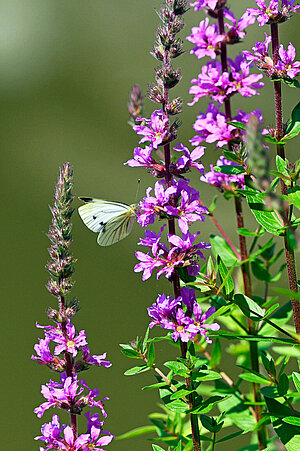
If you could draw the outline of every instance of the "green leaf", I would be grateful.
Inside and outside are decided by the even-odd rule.
[[[288,125],[284,136],[283,139],[290,139],[296,137],[300,132],[300,101],[295,107],[292,112],[291,116],[291,120]]]
[[[233,302],[238,305],[238,306],[247,317],[254,321],[259,321],[264,316],[264,312],[263,310],[258,304],[248,297],[242,294],[235,294],[234,297]]]
[[[291,203],[297,208],[300,210],[300,189],[299,185],[288,190],[288,198]]]
[[[285,423],[291,424],[296,426],[300,426],[300,418],[298,417],[289,416],[282,419]]]
[[[227,441],[235,438],[248,432],[246,431],[239,431],[232,433],[216,441],[216,443],[219,443]]]
[[[248,236],[260,236],[264,234],[264,230],[262,229],[259,230],[259,232],[253,232],[245,228],[239,228],[236,230],[239,235]]]
[[[279,395],[283,396],[288,392],[289,386],[289,381],[287,376],[284,372],[280,377],[278,383],[277,388]]]
[[[161,382],[147,386],[143,387],[142,390],[148,390],[160,388],[163,387],[168,386],[170,385],[165,382]]]
[[[222,376],[218,373],[214,371],[208,370],[203,371],[203,370],[198,373],[200,374],[195,377],[195,379],[198,381],[207,381],[220,379]]]
[[[218,198],[217,194],[216,197],[215,195],[209,207],[208,208],[210,214],[214,214],[213,213],[216,207],[216,203]]]
[[[154,451],[166,451],[164,449],[157,445],[153,444],[152,443],[152,447]]]
[[[121,349],[121,352],[126,356],[130,358],[136,358],[140,359],[142,358],[140,354],[136,351],[132,349],[126,348],[128,349],[125,348]]]
[[[212,367],[218,366],[220,362],[222,353],[221,350],[221,346],[220,341],[217,337],[215,341],[214,339],[213,349],[211,354],[210,365]]]
[[[235,264],[229,271],[223,262],[220,256],[218,256],[217,259],[218,266],[220,275],[222,280],[222,284],[218,291],[222,290],[222,285],[224,286],[226,295],[229,295],[234,289],[234,285],[233,280],[231,276],[231,272],[233,271]]]
[[[210,411],[213,407],[225,399],[226,397],[225,398],[220,396],[213,396],[211,397],[210,397],[203,402],[202,402],[200,406],[197,406],[188,411],[190,412],[189,413],[197,414],[200,413],[206,413]]]
[[[264,207],[265,208],[264,198],[266,197],[261,193],[257,192],[258,191],[248,189],[246,194],[247,201],[251,210],[257,221],[267,231],[276,235],[280,235],[281,231],[278,230],[282,228],[282,224],[274,211],[263,211]],[[262,211],[259,210],[258,210],[259,204]],[[248,193],[251,192],[251,194]]]
[[[244,404],[244,402],[235,396],[231,397],[221,402],[218,406],[219,412],[225,412],[226,416],[231,420],[234,425],[243,430],[252,430],[256,427],[256,422],[253,416],[249,410],[249,406]]]
[[[239,375],[240,378],[249,382],[261,384],[265,384],[269,381],[266,381],[266,379],[257,375],[250,373],[243,373]]]
[[[165,366],[170,369],[176,374],[183,377],[189,377],[190,374],[186,366],[182,363],[174,361],[169,361],[164,363]]]
[[[150,370],[150,368],[145,364],[143,365],[141,365],[133,367],[127,370],[124,374],[129,376],[137,374]]]
[[[184,413],[188,410],[188,406],[185,402],[180,399],[176,399],[178,400],[170,401],[166,400],[164,401],[167,407],[172,411],[177,412]]]
[[[300,428],[296,426],[290,424],[286,424],[281,417],[293,417],[293,413],[291,410],[274,399],[266,397],[265,399],[270,414],[273,427],[276,433],[286,448],[287,451],[299,451],[300,447]]]
[[[300,373],[294,372],[292,374],[292,378],[295,386],[298,392],[300,392]]]
[[[245,169],[241,166],[229,165],[223,165],[219,166],[214,166],[215,173],[216,172],[218,172],[229,175],[237,175],[244,174],[246,173]]]
[[[268,270],[266,269],[264,264],[261,260],[257,259],[252,262],[251,263],[251,267],[253,274],[257,279],[262,281],[269,282],[271,281],[272,277]]]
[[[267,398],[275,398],[280,396],[278,392],[277,387],[273,386],[265,386],[260,389],[260,391],[266,399]]]
[[[176,448],[173,449],[173,451],[182,451],[182,442],[180,441],[176,447]]]
[[[156,427],[151,425],[152,426],[146,425],[148,426],[144,426],[133,429],[117,437],[116,436],[116,440],[119,440],[131,438],[146,434],[155,432],[156,431]]]
[[[223,150],[223,154],[226,159],[230,161],[234,162],[242,166],[244,164],[243,160],[236,155],[231,151]]]
[[[211,235],[210,238],[212,249],[212,251],[216,258],[217,260],[218,254],[222,259],[223,263],[227,266],[230,267],[237,261],[237,257],[236,256],[230,247],[227,243],[223,238],[216,235]]]
[[[191,393],[195,391],[196,390],[194,390],[181,389],[176,392],[173,393],[170,397],[171,400],[178,399],[188,396]]]
[[[299,345],[297,346],[274,346],[274,348],[272,348],[272,350],[282,355],[287,356],[294,357],[300,360],[300,350]]]
[[[228,121],[226,122],[230,125],[232,125],[238,129],[244,130],[245,132],[246,128],[246,124],[241,122],[235,121]]]
[[[152,342],[151,341],[148,350],[148,358],[147,365],[150,367],[152,367],[155,361],[155,354],[154,343]]]
[[[300,293],[297,293],[284,288],[277,287],[273,287],[273,291],[274,291],[290,299],[295,299],[298,301],[300,301]]]

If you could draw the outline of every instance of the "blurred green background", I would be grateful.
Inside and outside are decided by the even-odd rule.
[[[132,169],[122,165],[130,157],[138,139],[127,124],[127,101],[131,86],[138,82],[144,91],[152,80],[157,62],[149,54],[159,20],[154,9],[159,7],[160,1],[133,0],[125,2],[121,0],[1,0],[0,43],[1,65],[0,77],[1,141],[1,173],[4,209],[1,224],[2,248],[2,417],[2,448],[8,450],[26,450],[39,449],[32,437],[39,434],[41,424],[49,420],[53,413],[48,411],[40,421],[32,410],[43,401],[39,386],[56,376],[29,359],[40,332],[34,323],[49,324],[44,311],[50,305],[55,306],[55,300],[45,291],[48,240],[46,236],[50,219],[49,209],[59,166],[69,160],[74,168],[74,194],[92,196],[130,203],[134,202],[138,177],[142,178],[140,198],[153,179],[141,169]],[[101,397],[109,396],[107,428],[117,436],[134,427],[148,424],[147,415],[156,408],[158,399],[154,392],[141,392],[140,388],[154,381],[150,373],[130,378],[122,374],[134,361],[122,357],[118,345],[144,332],[148,323],[146,309],[155,299],[157,294],[169,289],[166,280],[142,282],[140,274],[133,274],[136,244],[142,231],[137,225],[129,238],[109,248],[100,248],[96,243],[96,235],[86,229],[75,211],[74,218],[74,254],[79,260],[76,266],[74,295],[81,301],[81,310],[75,320],[77,327],[86,330],[92,353],[106,353],[114,365],[109,369],[93,369],[83,375],[90,386],[99,387]],[[272,85],[266,79],[266,88],[261,95],[249,99],[233,98],[233,108],[262,108],[267,126],[273,124],[273,106]],[[188,93],[190,81],[199,71],[200,63],[187,52],[173,63],[181,67],[184,76],[179,88],[171,94],[184,96],[185,104],[191,99]],[[205,101],[192,107],[185,106],[178,140],[186,144],[193,135],[192,122],[200,108],[205,109]],[[237,242],[231,202],[219,200],[217,216],[231,236]],[[114,441],[109,449],[117,451],[151,449],[151,443],[140,438],[129,441]],[[231,55],[254,44],[255,39],[263,40],[265,30],[254,25],[249,30],[244,43],[230,48]],[[295,44],[299,25],[296,17],[279,28],[283,43],[293,40]],[[284,87],[284,120],[288,118],[297,96],[296,90]],[[190,11],[185,15],[186,27],[180,35],[183,39],[189,34],[191,26],[198,24],[204,14]],[[214,189],[199,183],[199,177],[194,175],[194,186],[200,188],[202,201],[209,203],[215,193]],[[230,5],[237,16],[255,2],[231,0]],[[201,227],[202,240],[208,240],[210,232],[216,232],[208,219]],[[212,145],[205,156],[205,163],[215,162],[219,154]],[[289,146],[288,154],[294,159],[298,148]],[[147,116],[156,106],[146,100]],[[254,226],[253,218],[246,215],[247,227]],[[242,442],[238,441],[227,446],[239,448]],[[190,50],[190,44],[185,41],[185,49]],[[254,287],[257,293],[261,287],[257,283]],[[62,421],[67,422],[67,416],[61,415]],[[160,345],[163,353],[166,345]],[[74,206],[80,205],[76,198]]]

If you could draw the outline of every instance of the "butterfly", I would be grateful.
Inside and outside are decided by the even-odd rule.
[[[136,217],[137,204],[128,205],[120,202],[114,202],[87,197],[78,197],[86,203],[79,207],[78,210],[80,216],[86,226],[91,230],[98,233],[97,242],[100,246],[109,246],[123,239],[130,234]]]

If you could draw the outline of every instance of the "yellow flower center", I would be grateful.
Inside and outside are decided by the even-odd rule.
[[[67,347],[75,347],[75,345],[74,341],[68,341],[67,343]]]
[[[184,327],[182,326],[177,326],[176,330],[179,332],[183,332],[184,331]]]

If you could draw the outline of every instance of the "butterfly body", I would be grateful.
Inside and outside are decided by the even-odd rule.
[[[94,232],[99,233],[98,236],[97,241],[100,246],[109,246],[119,241],[128,236],[132,229],[136,216],[136,204],[129,205],[118,202],[114,202],[87,197],[81,197],[79,198],[85,202],[78,210],[80,216],[86,226]]]

